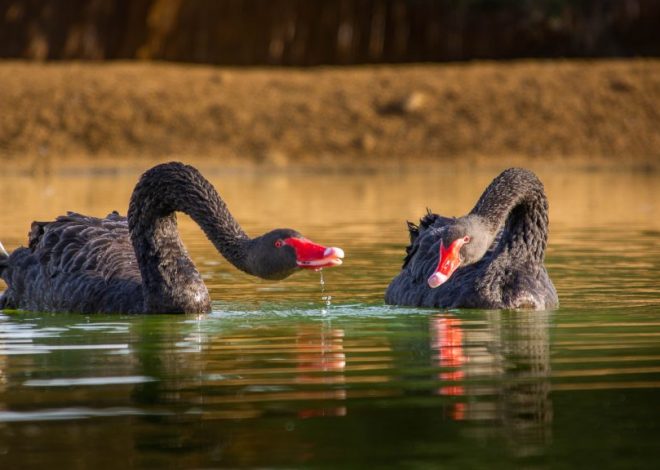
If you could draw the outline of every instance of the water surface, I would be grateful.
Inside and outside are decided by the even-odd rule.
[[[181,233],[212,293],[213,313],[200,316],[92,316],[13,312],[0,312],[0,467],[5,468],[141,466],[174,468],[394,466],[413,467],[595,467],[654,468],[660,456],[660,248],[660,175],[637,173],[539,171],[551,201],[551,234],[546,264],[559,292],[561,307],[554,312],[527,312],[398,308],[383,305],[383,291],[401,264],[406,242],[405,219],[416,220],[429,207],[448,216],[466,213],[497,171],[461,171],[442,168],[426,172],[330,174],[207,172],[248,233],[256,234],[275,227],[293,227],[319,243],[341,246],[347,253],[345,266],[324,272],[323,291],[317,273],[303,271],[282,282],[259,281],[237,271],[220,258],[192,221],[181,216]],[[0,238],[9,250],[24,243],[31,220],[47,220],[69,209],[101,216],[116,208],[123,214],[137,175],[130,172],[111,174],[84,171],[36,177],[0,175]]]

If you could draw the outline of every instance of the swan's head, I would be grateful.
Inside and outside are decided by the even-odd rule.
[[[428,284],[431,288],[435,288],[446,282],[459,267],[472,264],[480,260],[486,252],[492,242],[492,237],[485,225],[478,216],[469,215],[457,219],[440,229],[439,260],[437,267],[428,279]]]
[[[268,279],[284,279],[300,268],[316,270],[341,265],[344,254],[342,248],[332,247],[326,247],[315,243],[307,239],[297,232],[290,229],[276,229],[253,240],[253,245],[250,251],[250,261],[254,273],[260,277]]]

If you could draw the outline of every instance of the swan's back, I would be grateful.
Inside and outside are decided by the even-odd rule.
[[[9,287],[0,300],[0,308],[16,308],[34,311],[75,311],[84,313],[101,312],[127,312],[136,313],[143,310],[143,298],[140,273],[129,235],[127,220],[114,212],[102,219],[71,213],[50,222],[33,222],[29,236],[29,247],[16,249],[11,255],[5,268],[1,273]]]

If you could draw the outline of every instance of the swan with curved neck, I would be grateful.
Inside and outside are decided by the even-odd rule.
[[[543,265],[548,236],[548,202],[542,184],[531,171],[513,167],[501,173],[486,189],[470,213],[460,218],[449,218],[430,213],[420,220],[419,226],[409,223],[411,243],[401,271],[389,285],[385,297],[387,304],[455,308],[510,308],[551,309],[558,306],[557,292]]]
[[[181,241],[177,228],[176,212],[186,213],[199,225],[216,248],[232,265],[249,274],[267,279],[283,279],[299,269],[319,269],[341,264],[344,255],[342,249],[317,245],[292,229],[277,229],[252,239],[244,232],[214,188],[194,167],[175,162],[155,166],[142,175],[131,196],[127,219],[114,212],[103,219],[70,213],[51,222],[33,222],[29,238],[29,247],[16,249],[11,255],[0,253],[0,275],[9,287],[0,299],[0,307],[40,311],[131,313],[199,313],[211,311],[209,295],[200,275]]]

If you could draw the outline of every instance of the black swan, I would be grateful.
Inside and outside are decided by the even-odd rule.
[[[51,222],[33,222],[29,236],[29,247],[17,249],[10,254],[0,248],[0,276],[9,286],[0,299],[0,308],[55,312],[106,313],[202,313],[210,311],[211,305],[207,289],[180,239],[177,229],[176,210],[188,214],[202,229],[221,254],[231,263],[244,272],[267,279],[283,279],[299,268],[317,269],[339,265],[344,255],[340,248],[327,248],[313,243],[292,229],[277,229],[256,238],[248,238],[212,185],[193,167],[176,162],[156,166],[144,173],[132,193],[127,218],[113,212],[103,219],[70,213]]]
[[[420,220],[419,226],[408,223],[411,242],[401,271],[390,284],[384,298],[388,304],[426,307],[508,309],[526,308],[540,310],[558,307],[557,293],[543,264],[548,234],[548,202],[541,182],[531,171],[513,167],[503,172],[492,181],[468,215],[456,218],[447,218],[430,212]]]

